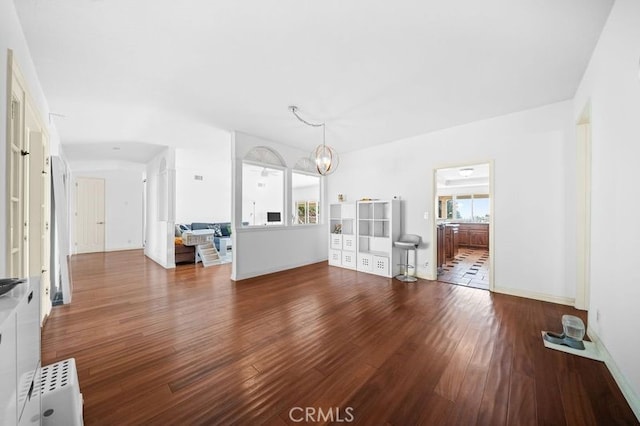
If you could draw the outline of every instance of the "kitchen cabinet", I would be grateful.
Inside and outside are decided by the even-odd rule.
[[[459,224],[445,224],[445,256],[446,260],[452,259],[458,254],[459,246],[458,234],[459,232]]]
[[[458,241],[460,246],[479,248],[489,248],[489,224],[485,223],[459,223]]]
[[[437,226],[437,263],[436,267],[439,268],[443,267],[446,262],[445,247],[445,225],[441,224]]]
[[[458,238],[459,246],[469,246],[470,242],[470,232],[468,228],[462,225],[461,225],[458,230]]]

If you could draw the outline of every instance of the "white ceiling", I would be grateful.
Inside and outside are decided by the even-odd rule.
[[[294,103],[306,119],[327,122],[327,142],[342,152],[572,98],[612,5],[613,0],[462,0],[454,2],[415,0],[392,1],[382,0],[255,0],[233,1],[193,0],[21,0],[15,2],[38,73],[52,111],[67,117],[55,119],[63,143],[143,143],[180,145],[194,139],[208,140],[214,129],[239,130],[310,150],[322,140],[320,130],[302,125],[286,108]]]
[[[462,187],[481,186],[485,186],[489,185],[490,172],[489,163],[483,164],[475,164],[458,167],[446,168],[437,170],[436,179],[438,189]],[[460,174],[460,170],[464,168],[469,168],[473,169],[472,174],[466,177]]]

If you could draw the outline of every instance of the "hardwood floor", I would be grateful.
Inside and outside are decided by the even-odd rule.
[[[638,424],[604,364],[544,348],[539,330],[558,330],[562,313],[585,315],[568,307],[492,293],[477,289],[421,280],[412,284],[319,264],[235,283],[229,280],[230,264],[206,269],[199,265],[183,265],[168,272],[143,256],[141,251],[75,255],[71,262],[75,287],[72,306],[55,307],[43,331],[43,365],[71,357],[77,358],[80,385],[85,401],[85,423],[117,425],[148,424],[292,424],[303,415],[306,406],[316,411],[311,420],[350,419],[359,424],[485,424]]]

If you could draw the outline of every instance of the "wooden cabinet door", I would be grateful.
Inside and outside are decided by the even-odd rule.
[[[460,246],[469,246],[470,244],[470,232],[468,229],[464,229],[461,224],[458,235],[458,241]]]
[[[445,264],[446,260],[445,249],[445,231],[443,226],[438,226],[437,231],[437,267],[441,267]]]
[[[470,233],[470,245],[474,247],[477,247],[488,248],[488,232],[475,230]]]
[[[453,228],[452,230],[453,250],[453,255],[454,257],[458,255],[459,251],[459,233],[458,228]]]

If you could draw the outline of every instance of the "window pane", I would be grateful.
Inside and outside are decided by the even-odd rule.
[[[453,200],[451,199],[447,199],[446,202],[446,218],[448,219],[452,219],[453,217],[453,209],[454,211],[453,204]]]
[[[320,177],[298,172],[292,172],[292,188],[293,210],[294,224],[315,224],[319,223],[319,210],[318,205],[320,198]],[[305,214],[301,215],[300,208],[301,205],[305,205]]]
[[[307,203],[303,201],[296,203],[297,207],[297,212],[295,224],[302,224],[306,223],[307,217]]]
[[[467,221],[470,221],[472,218],[472,207],[471,203],[472,201],[470,196],[457,196],[456,199],[456,219]]]
[[[308,223],[313,224],[314,224],[318,223],[317,218],[317,210],[318,212],[317,206],[317,202],[309,202],[308,205]]]
[[[473,213],[475,221],[484,222],[488,222],[490,213],[490,200],[488,196],[474,196],[473,205]]]
[[[242,220],[244,225],[251,226],[261,226],[269,224],[283,224],[284,220],[283,210],[284,200],[284,170],[245,163],[243,165],[243,189]],[[272,213],[280,213],[280,221],[276,222],[272,222],[268,221],[267,212]],[[272,218],[278,215],[271,215]]]

